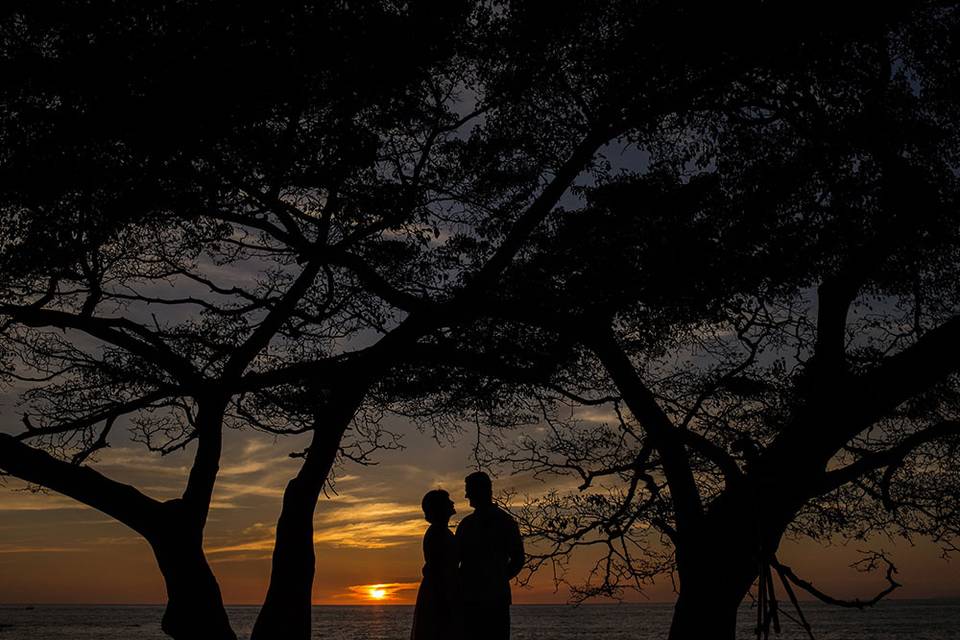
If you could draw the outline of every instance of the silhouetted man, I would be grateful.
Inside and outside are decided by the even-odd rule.
[[[456,538],[460,551],[460,576],[464,607],[464,623],[467,640],[508,640],[510,635],[510,615],[511,593],[509,581],[518,574],[524,564],[524,548],[518,525],[512,517],[492,502],[492,484],[488,474],[476,472],[465,477],[466,497],[475,511],[464,518],[457,527]]]

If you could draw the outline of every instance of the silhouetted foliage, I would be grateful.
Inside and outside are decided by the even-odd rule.
[[[234,638],[201,544],[226,426],[312,436],[299,473],[287,486],[277,530],[270,587],[253,637],[309,637],[313,508],[338,456],[359,461],[395,441],[377,419],[385,411],[413,417],[445,437],[467,412],[498,428],[549,417],[551,439],[505,456],[540,472],[573,472],[590,496],[558,501],[530,526],[557,541],[560,556],[576,547],[580,528],[639,545],[643,558],[613,554],[602,593],[667,570],[675,561],[650,535],[673,538],[682,587],[675,636],[698,624],[726,625],[756,574],[788,526],[826,533],[840,518],[822,497],[853,489],[903,506],[870,512],[875,525],[940,535],[955,525],[954,500],[953,454],[923,424],[950,416],[948,373],[953,325],[955,108],[948,95],[956,72],[952,5],[910,3],[894,8],[746,3],[735,8],[651,2],[325,3],[319,6],[173,1],[161,3],[7,3],[0,29],[0,311],[4,376],[21,394],[23,431],[0,434],[0,470],[78,499],[130,526],[150,542],[169,590],[164,629],[176,638]],[[104,476],[86,463],[123,431],[160,454],[190,448],[194,461],[181,498],[162,502]],[[558,403],[617,406],[623,419],[592,431],[556,421]],[[911,474],[909,493],[901,469],[930,469],[914,444],[941,456],[943,474]],[[704,549],[728,546],[731,567],[713,564]],[[643,159],[620,170],[613,163],[624,148]],[[608,493],[587,491],[602,479],[624,481]],[[733,584],[718,601],[708,575]],[[711,517],[730,528],[708,539]],[[739,529],[761,524],[761,541]]]
[[[5,376],[22,392],[24,432],[3,436],[2,468],[12,474],[65,493],[112,515],[148,538],[166,579],[169,601],[163,628],[174,637],[232,637],[215,580],[202,555],[202,533],[217,472],[223,426],[249,426],[272,433],[300,433],[325,427],[329,443],[313,457],[318,468],[303,499],[311,512],[330,465],[376,371],[376,352],[343,362],[357,340],[370,343],[396,326],[396,314],[365,283],[368,278],[388,287],[378,271],[414,290],[441,282],[425,255],[433,229],[425,209],[438,188],[452,188],[426,159],[432,148],[454,155],[451,140],[469,119],[455,110],[471,83],[459,50],[469,44],[466,4],[406,8],[388,3],[351,7],[249,7],[234,3],[171,2],[163,4],[10,3],[3,8],[2,245]],[[161,503],[94,471],[83,463],[123,431],[161,455],[196,445],[193,466],[181,498]],[[344,454],[356,457],[390,439],[374,421],[358,419]],[[306,579],[306,598],[289,599],[299,621],[287,620],[291,634],[309,635],[309,604],[313,549],[296,570]],[[371,42],[396,52],[385,57]]]
[[[956,552],[960,521],[956,363],[960,229],[957,224],[958,111],[947,87],[957,79],[956,7],[936,4],[895,12],[842,33],[825,33],[794,56],[774,57],[680,117],[663,118],[656,129],[628,140],[647,161],[583,188],[583,207],[550,217],[488,308],[501,327],[535,329],[580,348],[580,358],[538,384],[515,377],[501,398],[521,423],[539,422],[516,438],[502,433],[504,419],[495,417],[477,426],[488,439],[486,462],[552,479],[569,478],[575,489],[553,491],[528,503],[524,513],[528,533],[542,542],[530,571],[550,566],[561,578],[572,553],[602,550],[588,581],[572,585],[576,598],[616,594],[672,572],[679,580],[679,599],[671,637],[733,637],[736,609],[759,574],[760,632],[770,633],[772,565],[786,580],[794,575],[774,559],[783,536],[865,541],[878,534],[932,539],[948,554]],[[473,341],[483,351],[482,331]]]

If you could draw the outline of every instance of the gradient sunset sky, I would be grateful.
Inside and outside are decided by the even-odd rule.
[[[352,464],[339,468],[335,495],[321,499],[316,516],[317,575],[314,588],[315,604],[413,603],[422,565],[420,541],[426,526],[419,505],[423,492],[438,487],[449,490],[458,510],[451,524],[470,511],[463,496],[462,477],[473,469],[470,438],[442,446],[410,427],[404,429],[406,450],[383,452],[377,466],[362,467]],[[15,480],[0,490],[0,603],[163,603],[165,591],[149,547],[138,535],[108,517],[60,495],[25,492]],[[296,472],[300,462],[287,456],[306,444],[292,438],[277,440],[259,433],[227,431],[221,472],[206,535],[206,549],[228,604],[260,604],[267,585],[274,526],[284,485]],[[817,585],[847,597],[870,596],[883,586],[881,575],[861,575],[847,567],[859,548],[882,548],[893,553],[903,587],[895,593],[896,598],[960,597],[960,559],[945,563],[935,545],[920,540],[912,547],[903,541],[875,540],[857,547],[786,543],[779,557]],[[148,494],[161,499],[177,496],[191,458],[183,452],[162,458],[145,453],[137,444],[119,439],[99,457],[96,467],[114,478],[133,483]],[[528,588],[514,587],[515,603],[567,602],[566,589],[555,591],[550,575],[539,575]],[[496,490],[513,489],[532,496],[550,487],[529,477],[503,475],[494,481]],[[674,596],[669,578],[628,600],[669,601]],[[590,564],[585,556],[574,563],[574,573],[582,574]],[[16,412],[7,404],[2,416],[9,422]]]

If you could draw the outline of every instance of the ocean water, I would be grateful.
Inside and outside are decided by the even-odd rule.
[[[0,605],[0,640],[160,640],[167,638],[158,627],[163,608],[155,606],[104,606]],[[902,600],[882,602],[874,608],[864,611],[840,609],[816,603],[805,603],[804,610],[818,640],[960,640],[960,600]],[[665,638],[672,610],[669,604],[605,604],[584,606],[542,605],[513,606],[513,640],[582,640],[590,638],[609,640],[661,640]],[[315,637],[327,640],[407,640],[412,617],[412,606],[319,606],[314,608]],[[241,638],[247,638],[257,612],[256,607],[228,607],[231,619]],[[738,637],[747,640],[755,637],[752,631],[754,611],[745,606],[741,611]],[[781,640],[798,640],[808,637],[800,628],[785,620]]]

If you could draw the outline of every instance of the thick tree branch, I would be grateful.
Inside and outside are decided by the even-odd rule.
[[[816,373],[818,381],[824,384],[834,381],[842,374],[845,360],[847,316],[860,284],[851,272],[826,279],[818,288],[817,331],[812,362],[816,364]]]
[[[672,423],[649,390],[639,377],[634,367],[609,330],[596,329],[587,341],[606,368],[626,404],[648,435],[650,443],[659,453],[671,494],[677,519],[678,533],[682,536],[686,531],[696,527],[703,514],[702,500],[694,478],[688,456],[681,438],[681,432]]]
[[[29,446],[6,434],[0,434],[0,469],[22,480],[45,487],[63,494],[94,508],[118,520],[149,539],[160,514],[161,503],[143,494],[133,487],[110,479],[89,467],[76,465],[57,459],[45,452]]]
[[[50,327],[75,329],[123,349],[148,361],[159,365],[186,385],[199,382],[199,375],[190,361],[176,354],[152,331],[126,318],[107,318],[77,315],[61,311],[23,306],[5,304],[0,306],[0,314],[6,314],[18,322],[31,327]]]
[[[943,421],[905,437],[901,442],[892,447],[865,455],[856,461],[844,467],[826,473],[823,477],[818,493],[827,493],[856,480],[868,473],[886,467],[896,467],[913,451],[924,444],[943,438],[960,436],[960,421]]]
[[[877,554],[866,559],[867,565],[867,570],[872,570],[880,559],[885,562],[887,566],[885,576],[889,586],[878,593],[873,597],[867,600],[856,599],[852,600],[845,600],[833,597],[818,589],[810,582],[798,577],[791,568],[773,559],[771,563],[784,581],[789,581],[824,603],[840,607],[862,609],[873,606],[902,585],[894,580],[893,575],[898,571],[893,563],[881,554]],[[861,559],[857,564],[865,562]]]
[[[293,247],[304,248],[308,246],[308,242],[299,226],[293,218],[310,219],[300,209],[278,197],[263,193],[254,186],[244,181],[240,181],[240,186],[244,192],[276,215],[286,232],[282,238]]]
[[[291,286],[252,333],[233,353],[224,367],[223,376],[228,379],[239,377],[260,351],[268,344],[282,324],[287,321],[304,295],[309,289],[321,268],[321,261],[317,259],[311,259],[304,267]]]
[[[182,497],[183,504],[202,531],[206,521],[218,472],[222,448],[222,424],[227,402],[226,395],[198,398],[198,410],[195,427],[197,435],[197,448]]]
[[[849,425],[837,431],[844,444],[854,435],[886,415],[902,403],[945,379],[951,374],[960,370],[960,315],[927,332],[910,347],[887,359],[875,369],[853,380],[848,395],[849,400],[843,413],[850,415]]]
[[[407,351],[407,358],[410,362],[439,367],[451,366],[475,373],[493,376],[509,382],[535,384],[540,385],[551,371],[551,361],[538,362],[527,366],[514,364],[504,361],[504,359],[488,353],[480,353],[459,349],[454,346],[441,344],[426,344],[418,343]]]
[[[231,385],[231,390],[237,393],[248,392],[285,384],[295,384],[307,380],[320,386],[332,386],[348,377],[352,376],[365,367],[372,358],[369,354],[375,350],[376,344],[359,350],[325,358],[275,367],[265,371],[253,371],[245,373],[241,378]]]
[[[83,429],[105,420],[115,419],[122,415],[148,407],[153,403],[173,395],[169,389],[163,389],[129,401],[112,405],[76,420],[48,426],[36,426],[30,421],[28,416],[24,416],[23,420],[26,430],[15,436],[18,440],[22,440]]]
[[[385,301],[396,307],[408,312],[421,311],[427,311],[434,303],[428,299],[412,294],[397,288],[389,282],[361,258],[348,252],[340,250],[331,250],[327,263],[344,267],[353,272],[368,289]]]
[[[611,132],[592,132],[579,143],[571,154],[558,170],[553,178],[516,222],[491,258],[467,282],[467,286],[459,292],[457,297],[474,296],[491,287],[521,249],[534,229],[553,209],[573,182],[589,163],[599,148],[615,135]]]
[[[229,211],[218,210],[207,213],[212,218],[262,231],[277,240],[290,247],[302,247],[297,238],[264,218],[241,214]]]

